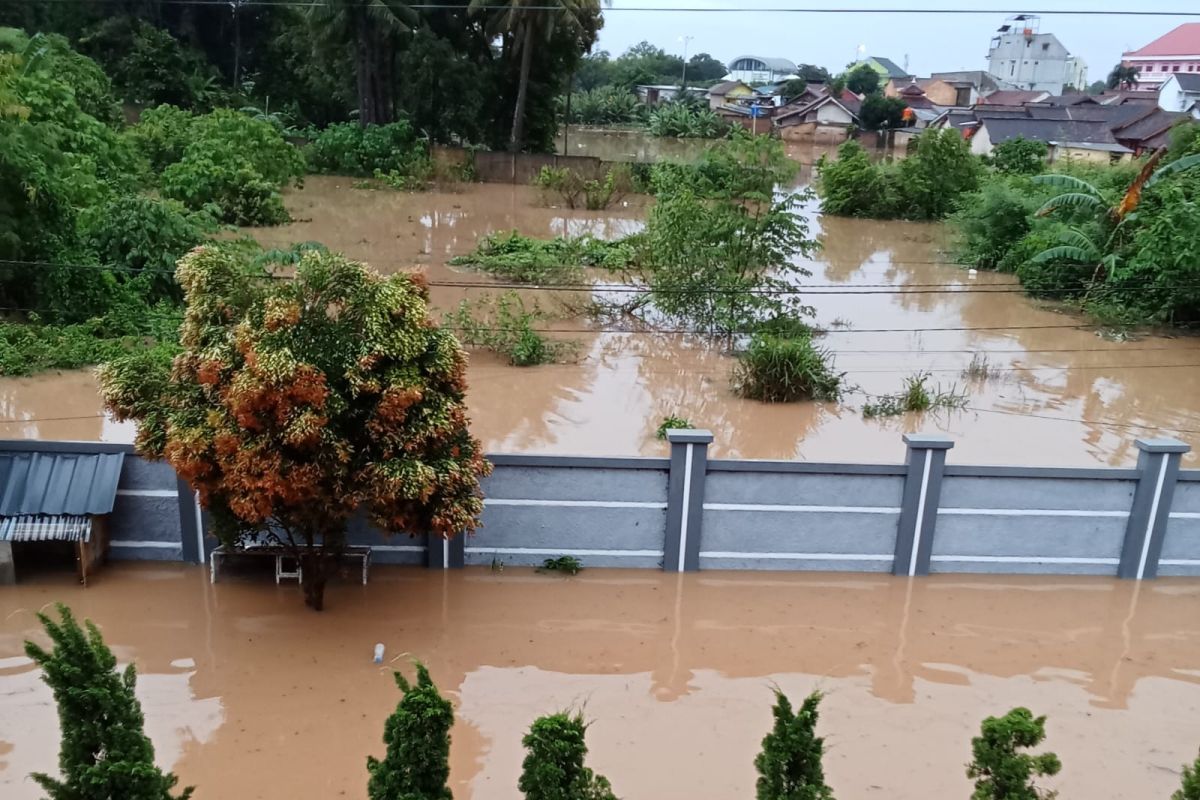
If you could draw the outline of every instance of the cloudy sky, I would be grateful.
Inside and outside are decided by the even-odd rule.
[[[682,56],[684,35],[691,37],[687,53],[707,52],[725,62],[743,53],[779,57],[826,66],[835,72],[854,58],[861,45],[868,55],[888,56],[902,66],[907,55],[910,72],[925,76],[932,71],[985,68],[988,41],[1007,15],[1023,12],[1041,13],[1041,32],[1054,33],[1073,54],[1083,57],[1089,66],[1089,81],[1102,80],[1124,50],[1140,47],[1183,22],[1200,21],[1200,0],[1141,0],[1135,3],[1110,0],[1035,0],[1026,9],[1007,5],[1012,0],[909,0],[905,2],[851,0],[615,0],[607,11],[598,47],[615,55],[644,39]],[[1191,13],[1191,16],[1123,16],[1073,13],[1069,11],[1142,11]],[[969,13],[901,13],[897,9],[931,9],[980,8],[988,10]],[[804,9],[877,9],[868,13],[800,13],[789,9]]]

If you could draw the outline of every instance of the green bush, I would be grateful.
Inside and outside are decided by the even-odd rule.
[[[699,197],[747,200],[770,200],[777,186],[791,186],[800,165],[789,157],[782,142],[767,135],[756,136],[736,128],[729,139],[716,142],[707,148],[695,163],[660,162],[654,165],[650,174],[651,191],[659,196],[688,190]]]
[[[815,733],[819,715],[818,708],[822,695],[816,691],[807,696],[799,710],[793,711],[790,701],[780,690],[775,689],[776,702],[773,711],[774,724],[771,732],[764,737],[760,754],[754,760],[759,775],[756,785],[756,800],[833,800],[832,790],[825,782],[822,761],[825,741]]]
[[[417,138],[410,124],[406,120],[388,124],[361,126],[355,123],[334,124],[317,133],[305,150],[310,169],[315,172],[365,177],[375,175],[376,171],[386,174],[410,175],[417,171],[426,169],[429,156],[425,143]]]
[[[843,374],[833,371],[831,353],[817,347],[808,336],[785,338],[759,333],[752,336],[747,349],[740,355],[734,369],[732,382],[735,393],[742,397],[765,402],[793,402],[806,400],[837,401],[841,395]]]
[[[190,129],[195,116],[190,112],[169,104],[164,104],[143,111],[137,125],[130,129],[129,136],[149,162],[153,170],[159,171],[183,158],[184,151],[191,140]]]
[[[981,735],[972,739],[973,761],[968,765],[967,776],[975,780],[975,788],[971,800],[1041,800],[1046,795],[1031,782],[1038,776],[1058,774],[1062,764],[1054,753],[1031,755],[1017,751],[1037,746],[1045,739],[1045,716],[1034,718],[1027,708],[1015,708],[1003,717],[987,717],[981,725]]]
[[[50,76],[57,82],[70,87],[75,101],[82,112],[111,127],[116,127],[122,120],[120,106],[116,99],[110,78],[96,61],[73,50],[65,37],[55,34],[37,34],[22,42],[23,33],[9,43],[16,49],[36,53],[30,60],[29,66]]]
[[[658,440],[666,441],[668,430],[680,430],[689,429],[693,427],[692,423],[685,418],[670,415],[663,418],[655,433]]]
[[[174,104],[189,108],[205,108],[226,99],[215,84],[218,74],[199,52],[182,44],[166,31],[132,16],[113,16],[88,29],[79,40],[80,49],[101,63],[124,99],[135,104]]]
[[[1182,769],[1181,788],[1172,794],[1171,800],[1200,800],[1200,755],[1191,765],[1185,764]]]
[[[674,102],[661,105],[650,113],[645,127],[652,136],[666,137],[715,139],[727,135],[731,127],[714,112],[706,107],[684,102]]]
[[[302,152],[286,141],[277,127],[271,123],[231,109],[218,109],[213,112],[195,117],[188,129],[190,141],[183,153],[184,160],[191,154],[210,154],[214,151],[229,151],[235,153],[268,182],[283,186],[302,177],[307,169]]]
[[[1028,140],[1019,136],[996,145],[990,157],[990,162],[997,172],[1004,174],[1033,175],[1040,173],[1046,168],[1048,145],[1041,140]]]
[[[1013,272],[1028,256],[1020,246],[1023,239],[1034,229],[1036,221],[1034,215],[1045,199],[1045,191],[1026,180],[995,177],[986,181],[978,191],[963,195],[959,209],[953,217],[959,239],[957,251],[957,258],[964,263],[983,269]]]
[[[874,164],[861,144],[854,140],[848,140],[839,147],[835,161],[822,156],[817,163],[818,181],[822,200],[821,207],[823,212],[838,216],[891,218],[901,215],[896,186],[888,168]]]
[[[646,106],[641,103],[635,93],[622,87],[612,86],[604,86],[591,90],[572,94],[569,121],[574,124],[599,125],[625,124],[635,122],[642,118]]]
[[[394,672],[394,678],[403,695],[394,712],[387,720],[383,739],[388,751],[382,761],[368,757],[369,780],[368,797],[372,800],[451,800],[452,794],[447,784],[449,772],[450,729],[453,723],[453,709],[451,703],[441,696],[424,665],[416,661],[417,679],[413,685],[399,672]]]
[[[482,238],[473,254],[455,257],[450,260],[451,265],[470,266],[516,282],[547,284],[573,284],[583,280],[583,267],[597,267],[613,270],[621,270],[630,266],[637,258],[637,247],[629,240],[611,242],[588,235],[575,238],[560,237],[548,240],[526,237],[514,230],[490,234]]]
[[[544,165],[533,181],[533,185],[542,191],[545,199],[555,196],[570,209],[583,207],[589,210],[603,210],[620,201],[633,190],[632,172],[627,165],[617,164],[609,168],[603,180],[585,178],[578,172],[568,167],[556,168]]]
[[[572,715],[562,712],[536,719],[522,741],[527,751],[518,785],[526,800],[616,800],[607,779],[584,765],[587,749],[585,742],[586,724],[580,714]]]
[[[513,366],[532,366],[554,362],[570,347],[567,343],[549,340],[533,327],[546,317],[536,305],[528,310],[519,294],[511,290],[494,299],[487,295],[473,303],[464,299],[456,310],[446,315],[444,323],[452,328],[456,336],[464,345],[491,350],[505,356]]]

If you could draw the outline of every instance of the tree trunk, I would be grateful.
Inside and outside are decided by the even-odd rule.
[[[356,48],[355,58],[356,66],[356,82],[359,110],[359,124],[365,126],[375,122],[375,112],[373,100],[372,81],[373,54],[371,44],[371,33],[368,25],[366,13],[362,7],[355,10]]]
[[[314,611],[323,611],[324,592],[328,578],[328,568],[329,559],[321,549],[308,548],[300,558],[300,564],[302,572],[302,587],[304,594],[305,604]]]
[[[518,91],[515,106],[510,147],[511,152],[519,152],[523,149],[524,137],[525,112],[533,46],[533,33],[529,19],[523,23],[522,40],[521,45],[522,49]]]

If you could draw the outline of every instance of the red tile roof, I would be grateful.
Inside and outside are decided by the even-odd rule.
[[[1173,30],[1140,49],[1126,52],[1122,55],[1129,57],[1200,56],[1200,22],[1183,23]]]

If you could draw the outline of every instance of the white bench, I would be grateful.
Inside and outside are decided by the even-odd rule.
[[[278,585],[284,579],[295,580],[302,583],[302,568],[291,551],[277,545],[254,545],[242,548],[228,548],[224,545],[220,545],[211,551],[209,556],[210,576],[210,583],[215,583],[219,570],[220,563],[227,557],[234,556],[273,557],[275,561],[275,581]],[[340,557],[344,559],[358,559],[361,563],[361,578],[363,586],[367,584],[371,557],[371,548],[363,546],[346,546]],[[285,560],[296,562],[292,570],[285,569]]]

